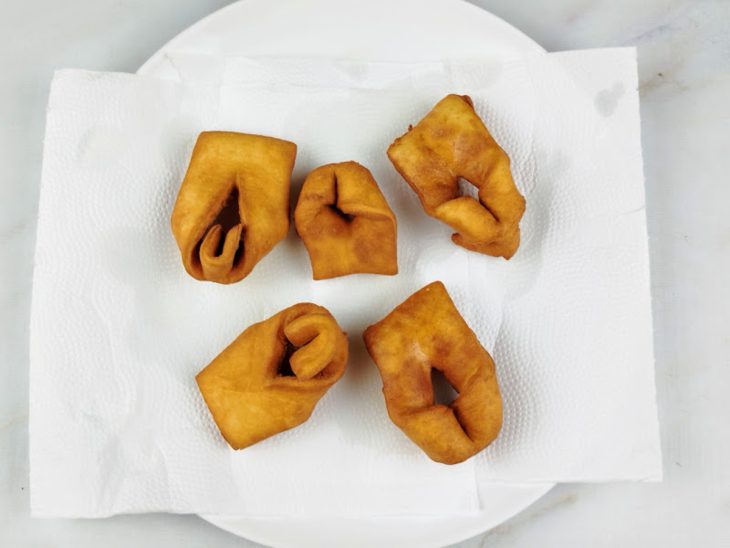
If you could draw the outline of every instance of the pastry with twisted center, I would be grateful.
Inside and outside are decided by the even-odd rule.
[[[315,280],[330,278],[356,273],[397,274],[396,219],[386,200],[368,169],[354,161],[323,165],[310,173],[304,183],[294,212],[295,226],[308,251]]]
[[[444,464],[454,464],[464,461],[483,449],[497,437],[502,425],[502,403],[493,360],[461,316],[441,282],[433,282],[415,293],[382,320],[368,328],[363,335],[367,349],[380,371],[388,414],[393,422],[433,460]],[[432,368],[440,371],[459,394],[449,406],[436,403],[432,378]]]
[[[493,256],[500,256],[508,259],[514,255],[520,243],[519,222],[525,210],[525,200],[516,187],[511,175],[509,157],[493,138],[475,111],[470,97],[451,94],[443,99],[414,127],[392,143],[386,152],[394,166],[417,194],[427,214],[440,220],[457,231],[452,236],[453,242],[467,249]],[[478,188],[478,199],[460,194],[459,185],[460,177]]]
[[[194,148],[188,169],[179,191],[172,215],[171,224],[187,273],[199,280],[207,280],[225,284],[239,281],[248,275],[254,267],[288,232],[290,180],[296,154],[296,144],[270,137],[229,132],[201,132]]]
[[[232,448],[239,449],[247,447],[273,435],[301,424],[309,418],[319,400],[344,373],[348,354],[348,339],[334,318],[325,308],[309,303],[300,303],[285,309],[268,319],[250,326],[197,375],[196,380],[205,401],[222,435]]]

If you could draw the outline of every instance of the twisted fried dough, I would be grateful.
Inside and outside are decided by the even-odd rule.
[[[440,220],[458,231],[451,236],[453,242],[467,249],[493,256],[512,257],[519,246],[520,239],[519,222],[525,210],[525,200],[516,187],[511,175],[509,157],[493,138],[475,111],[470,97],[451,94],[441,100],[418,124],[396,140],[388,149],[387,154],[394,166],[417,194],[427,214]],[[478,199],[460,195],[458,185],[459,177],[478,187]]]
[[[194,148],[188,169],[179,191],[172,215],[171,224],[187,273],[199,280],[207,280],[225,284],[239,281],[249,274],[256,264],[287,234],[289,226],[289,201],[290,179],[296,154],[296,145],[290,142],[263,136],[218,131],[201,133]]]
[[[344,373],[348,354],[348,339],[333,317],[325,308],[309,303],[300,303],[286,309],[266,320],[250,326],[196,376],[197,383],[207,405],[223,436],[232,448],[239,449],[247,447],[282,431],[298,426],[309,418],[317,402]]]
[[[294,212],[295,226],[309,253],[314,279],[318,280],[356,273],[397,274],[396,219],[369,170],[356,162],[350,161],[321,166],[310,173],[304,183]]]
[[[434,282],[415,293],[383,319],[367,328],[363,335],[367,349],[380,371],[387,408],[391,420],[434,461],[449,464],[462,462],[483,449],[497,437],[502,425],[502,404],[493,361],[459,313],[442,283]],[[435,403],[431,372],[432,367],[439,370],[459,394],[450,406]]]

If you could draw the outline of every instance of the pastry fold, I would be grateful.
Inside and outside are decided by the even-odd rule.
[[[441,282],[433,282],[415,293],[383,319],[367,328],[363,336],[367,349],[380,371],[388,414],[393,422],[433,460],[441,463],[452,464],[462,462],[483,449],[497,437],[502,425],[502,403],[493,360],[461,316]],[[436,403],[432,378],[432,369],[439,370],[458,393],[457,397],[449,406]]]
[[[294,213],[295,226],[308,251],[315,281],[356,273],[370,273],[392,275],[397,273],[397,226],[395,216],[369,170],[355,161],[324,165],[314,170],[305,179]]]
[[[451,94],[442,99],[418,124],[393,142],[386,152],[396,169],[417,194],[427,214],[444,222],[457,232],[451,236],[453,242],[467,249],[489,255],[508,259],[514,255],[520,243],[519,222],[525,210],[525,200],[516,187],[511,175],[509,157],[493,138],[475,111],[470,97]],[[478,200],[460,193],[459,186],[460,177],[478,188]]]
[[[242,449],[280,432],[300,425],[309,418],[319,400],[344,373],[348,354],[348,339],[332,315],[323,307],[309,303],[299,303],[283,310],[265,321],[253,324],[244,331],[206,367],[196,377],[199,389],[222,435],[233,449]]]
[[[194,148],[188,169],[179,191],[171,219],[172,230],[179,248],[186,271],[195,278],[226,284],[239,281],[248,275],[254,267],[288,232],[290,180],[296,154],[296,144],[270,137],[229,132],[201,132]]]

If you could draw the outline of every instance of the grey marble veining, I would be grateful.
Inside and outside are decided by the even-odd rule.
[[[463,543],[463,547],[572,546],[718,546],[730,544],[730,438],[726,421],[730,413],[730,338],[728,334],[730,303],[730,217],[725,212],[730,200],[730,2],[719,0],[559,0],[545,1],[474,0],[478,4],[517,26],[549,50],[631,45],[639,47],[642,119],[650,239],[658,389],[666,481],[654,484],[561,485],[529,509],[485,535]],[[36,0],[3,3],[0,27],[2,31],[0,99],[0,546],[254,546],[190,516],[157,515],[122,516],[106,520],[31,520],[28,509],[27,416],[27,345],[32,261],[46,96],[54,67],[134,71],[152,52],[193,21],[225,4],[227,0],[201,0],[183,3],[172,0]]]

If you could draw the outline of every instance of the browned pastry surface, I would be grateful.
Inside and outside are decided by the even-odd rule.
[[[179,191],[172,215],[171,224],[187,272],[195,278],[227,284],[239,281],[249,274],[254,267],[288,232],[290,180],[296,154],[296,144],[270,137],[229,132],[201,132],[194,148],[188,169]]]
[[[286,309],[266,320],[250,326],[197,375],[196,380],[206,403],[222,435],[234,450],[244,448],[285,430],[298,426],[309,418],[318,401],[344,373],[348,354],[348,339],[333,317],[325,308],[309,303],[300,303]]]
[[[397,263],[396,219],[369,170],[356,162],[350,161],[320,166],[308,175],[303,185],[294,214],[296,228],[308,251],[315,280],[324,279],[356,273],[396,274],[398,270]]]
[[[434,282],[416,292],[383,319],[367,328],[364,338],[368,351],[379,369],[383,382],[383,390],[389,415],[393,422],[434,461],[449,464],[462,462],[482,450],[497,437],[502,425],[502,404],[493,360],[461,316],[441,282]],[[432,368],[441,372],[459,394],[450,406],[435,403]]]
[[[509,157],[493,138],[475,111],[469,97],[451,94],[443,99],[414,127],[395,141],[388,149],[388,156],[395,167],[417,194],[427,214],[440,220],[457,231],[451,238],[455,243],[470,250],[494,256],[500,256],[508,259],[513,256],[519,246],[520,239],[519,222],[525,210],[525,200],[516,187],[511,175]],[[460,177],[478,188],[478,201],[470,196],[460,195],[458,184]]]

